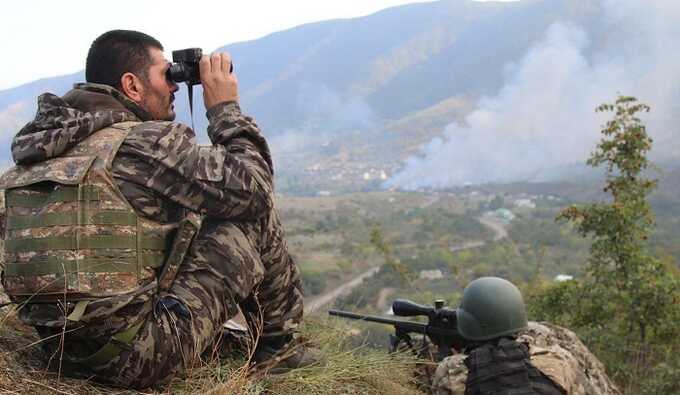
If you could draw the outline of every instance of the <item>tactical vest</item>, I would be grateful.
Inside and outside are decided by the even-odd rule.
[[[4,268],[2,282],[6,292],[14,301],[49,302],[66,298],[70,301],[91,300],[129,293],[153,281],[168,257],[166,251],[179,249],[173,257],[177,267],[188,247],[188,242],[178,247],[172,243],[179,224],[162,224],[138,216],[116,185],[111,173],[112,161],[125,138],[136,122],[123,122],[96,132],[61,156],[27,166],[16,166],[0,177],[0,188],[5,189],[6,229],[4,251]]]
[[[485,395],[489,394],[504,395],[566,395],[566,391],[554,383],[530,363],[530,357],[527,346],[510,339],[504,338],[499,340],[497,344],[485,344],[471,351],[465,362],[468,372],[465,395]]]

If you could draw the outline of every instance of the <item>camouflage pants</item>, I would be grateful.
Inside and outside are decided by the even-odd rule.
[[[110,337],[128,327],[141,323],[141,327],[130,343],[117,345],[122,349],[119,355],[106,363],[95,366],[69,365],[74,374],[91,376],[98,381],[125,387],[145,388],[164,386],[175,376],[201,363],[201,354],[218,340],[225,321],[236,314],[237,305],[241,305],[246,317],[261,317],[264,337],[292,333],[302,319],[302,290],[297,268],[287,254],[279,259],[267,260],[268,265],[263,264],[249,229],[232,224],[207,221],[203,226],[193,243],[170,289],[166,293],[150,292],[140,296],[114,314],[98,322],[86,322],[82,328],[65,334],[65,353],[86,355],[109,341]],[[42,337],[54,335],[58,328],[37,328]],[[55,354],[59,346],[58,338],[46,343],[48,349]]]

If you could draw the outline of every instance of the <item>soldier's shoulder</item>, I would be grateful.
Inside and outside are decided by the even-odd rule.
[[[563,387],[570,394],[620,394],[619,390],[607,375],[604,366],[590,350],[585,346],[574,332],[566,328],[545,322],[529,322],[528,328],[519,336],[518,341],[523,342],[529,346],[532,364],[541,371],[553,381]]]
[[[548,322],[538,322],[530,321],[526,330],[521,333],[518,340],[529,344],[533,346],[546,347],[556,344],[570,344],[577,343],[583,346],[583,344],[574,332],[566,328],[558,326]]]
[[[175,141],[179,138],[185,140],[193,140],[195,137],[194,133],[190,127],[182,123],[173,121],[148,121],[139,123],[130,129],[124,144],[131,145],[142,145],[144,146],[162,144],[169,142]]]

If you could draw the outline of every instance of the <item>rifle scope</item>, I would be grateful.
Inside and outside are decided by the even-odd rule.
[[[444,301],[440,300],[435,301],[435,305],[434,307],[422,305],[405,299],[396,299],[393,303],[392,308],[393,314],[397,316],[402,316],[406,317],[411,316],[428,316],[431,320],[436,319],[443,319],[451,321],[455,323],[456,315],[455,309],[444,308]]]

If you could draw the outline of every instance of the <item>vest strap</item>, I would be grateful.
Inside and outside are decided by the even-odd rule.
[[[56,226],[79,225],[105,225],[136,226],[136,216],[133,212],[118,210],[111,210],[109,211],[97,211],[85,212],[83,216],[76,212],[47,213],[35,216],[11,216],[7,218],[7,230],[16,230],[43,227]]]
[[[80,321],[85,312],[86,309],[89,303],[90,302],[86,300],[82,300],[77,302],[75,307],[73,310],[66,318],[69,321],[77,322]]]
[[[101,236],[78,236],[74,234],[70,236],[17,239],[5,240],[5,248],[7,252],[12,253],[37,251],[56,250],[97,249],[137,249],[137,239],[139,236],[141,249],[156,250],[164,250],[166,245],[165,240],[161,238],[151,237],[142,235],[138,236],[111,236],[107,235]]]
[[[57,190],[42,194],[23,194],[13,191],[7,194],[6,199],[6,203],[7,207],[22,207],[33,208],[42,207],[48,204],[58,202],[92,201],[96,201],[100,200],[100,188],[89,185],[85,185],[80,188],[71,186],[63,186]]]
[[[117,357],[123,349],[121,345],[129,346],[143,325],[144,321],[143,321],[126,329],[113,336],[105,345],[93,354],[84,358],[66,357],[72,363],[93,366],[105,364]]]
[[[168,258],[159,277],[158,284],[160,290],[167,291],[172,284],[176,276],[188,250],[192,240],[200,228],[202,221],[202,217],[194,213],[188,213],[186,217],[181,221],[173,242]]]
[[[5,276],[40,276],[53,274],[60,275],[78,273],[137,273],[137,258],[133,257],[125,259],[119,259],[107,257],[94,257],[77,260],[69,260],[59,257],[48,257],[48,258],[26,263],[7,263],[4,270]],[[148,267],[157,268],[163,266],[163,255],[153,254],[143,254],[142,262],[144,266]]]

